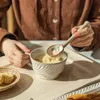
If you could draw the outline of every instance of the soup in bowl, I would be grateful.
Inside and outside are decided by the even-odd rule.
[[[32,67],[37,77],[43,79],[53,79],[57,78],[60,74],[61,73],[63,72],[64,68],[67,58],[68,57],[66,52],[62,52],[59,56],[55,57],[51,57],[46,53],[47,47],[39,47],[41,48],[34,49],[30,54],[31,61],[32,63]]]

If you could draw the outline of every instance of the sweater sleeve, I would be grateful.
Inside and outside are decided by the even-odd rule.
[[[88,19],[90,23],[95,34],[94,33],[94,38],[92,44],[88,47],[85,48],[85,50],[89,50],[93,49],[100,48],[100,1],[98,0],[93,0],[93,3],[90,14],[89,13],[89,18]]]
[[[6,36],[10,38],[11,37],[12,38],[16,38],[16,36],[14,34],[8,33],[9,32],[1,27],[1,22],[4,16],[5,16],[8,9],[11,4],[11,0],[0,0],[0,42],[1,44],[1,40],[5,37],[6,37]]]

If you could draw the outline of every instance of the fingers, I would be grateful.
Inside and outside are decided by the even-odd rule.
[[[88,35],[93,35],[95,33],[91,31],[93,31],[90,24],[89,26],[88,24],[88,26],[84,28],[80,31],[77,30],[82,26],[79,26],[72,28],[72,34],[75,34],[76,37],[83,36],[89,33],[92,33]]]
[[[79,47],[83,47],[91,45],[93,38],[89,37],[84,40],[81,39],[75,40],[72,42],[71,43],[72,46]]]
[[[72,29],[73,34],[75,34],[76,37],[75,38],[71,43],[72,46],[76,46],[76,47],[84,47],[84,46],[88,46],[91,45],[92,42],[93,40],[93,35],[94,35],[94,33],[93,30],[92,30],[91,25],[88,25],[87,27],[84,28],[81,31],[78,31],[79,28],[80,28],[80,26],[77,27],[75,27]],[[75,30],[75,28],[77,29]],[[77,31],[76,31],[77,30]]]
[[[76,31],[77,33],[77,30],[75,26],[73,29],[72,27],[72,33],[73,35]]]
[[[30,59],[24,60],[17,58],[14,54],[12,58],[10,56],[9,59],[10,63],[11,63],[18,67],[22,67],[29,63],[30,61]]]
[[[89,39],[93,38],[93,34],[92,33],[90,34],[84,34],[86,35],[76,37],[72,42],[75,42],[86,41]]]
[[[10,63],[16,66],[17,67],[23,67],[27,64],[30,63],[30,60],[25,60],[21,63],[15,62],[13,61],[15,60],[9,59]]]
[[[28,48],[23,44],[19,42],[16,42],[16,44],[19,48],[25,52],[29,53],[30,51],[30,49]]]
[[[15,46],[10,53],[9,51],[7,55],[10,62],[11,63],[18,67],[22,67],[30,62],[29,55],[27,55],[23,53]]]
[[[81,36],[80,36],[74,39],[71,43],[72,46],[83,47],[84,46],[88,46],[92,43],[93,37],[93,35],[85,34],[87,35]],[[92,33],[91,32],[91,34],[92,34]]]
[[[20,67],[25,65],[26,64],[30,61],[29,59],[29,55],[27,55],[21,51],[23,50],[23,51],[28,53],[29,51],[30,53],[30,48],[29,50],[26,46],[19,42],[15,40],[7,39],[5,39],[2,44],[2,49],[5,55],[8,57],[9,61],[15,65]]]
[[[12,51],[14,55],[18,57],[20,59],[24,59],[22,60],[29,59],[29,55],[28,55],[24,53],[20,50],[19,49],[17,46],[15,46]]]
[[[90,27],[86,27],[80,31],[79,31],[76,33],[80,35],[78,36],[83,36],[87,34],[91,31],[91,28]],[[90,34],[89,33],[89,35],[90,35]]]

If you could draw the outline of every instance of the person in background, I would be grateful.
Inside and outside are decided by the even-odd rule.
[[[21,67],[29,63],[29,56],[21,52],[21,50],[24,52],[31,52],[29,51],[31,50],[17,40],[19,39],[24,40],[22,39],[29,40],[66,40],[71,36],[71,32],[72,34],[76,34],[80,33],[80,35],[74,39],[71,43],[71,46],[80,50],[89,50],[100,47],[100,1],[98,0],[0,0],[0,22],[1,22],[7,11],[10,5],[12,4],[15,17],[18,25],[22,33],[15,35],[14,33],[10,33],[6,30],[1,27],[0,30],[0,46],[1,50],[8,58],[10,62],[19,67]],[[77,32],[78,29],[86,20],[90,22],[90,24],[79,32]],[[21,35],[21,39],[20,37]]]

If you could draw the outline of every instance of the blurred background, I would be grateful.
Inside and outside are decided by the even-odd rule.
[[[2,27],[8,30],[8,32],[13,33],[15,32],[16,28],[16,23],[15,18],[13,12],[12,6],[10,6],[9,10],[8,10],[6,15],[4,19],[2,21]]]
[[[21,36],[22,34],[21,35],[20,33],[21,33],[21,31],[16,22],[15,17],[14,15],[12,6],[11,5],[7,12],[5,17],[3,18],[2,23],[2,27],[6,29],[6,31],[7,29],[9,33],[13,33],[16,34],[16,36],[18,36],[19,38],[19,40],[22,39],[23,36]],[[20,34],[19,37],[18,34],[19,35]]]

